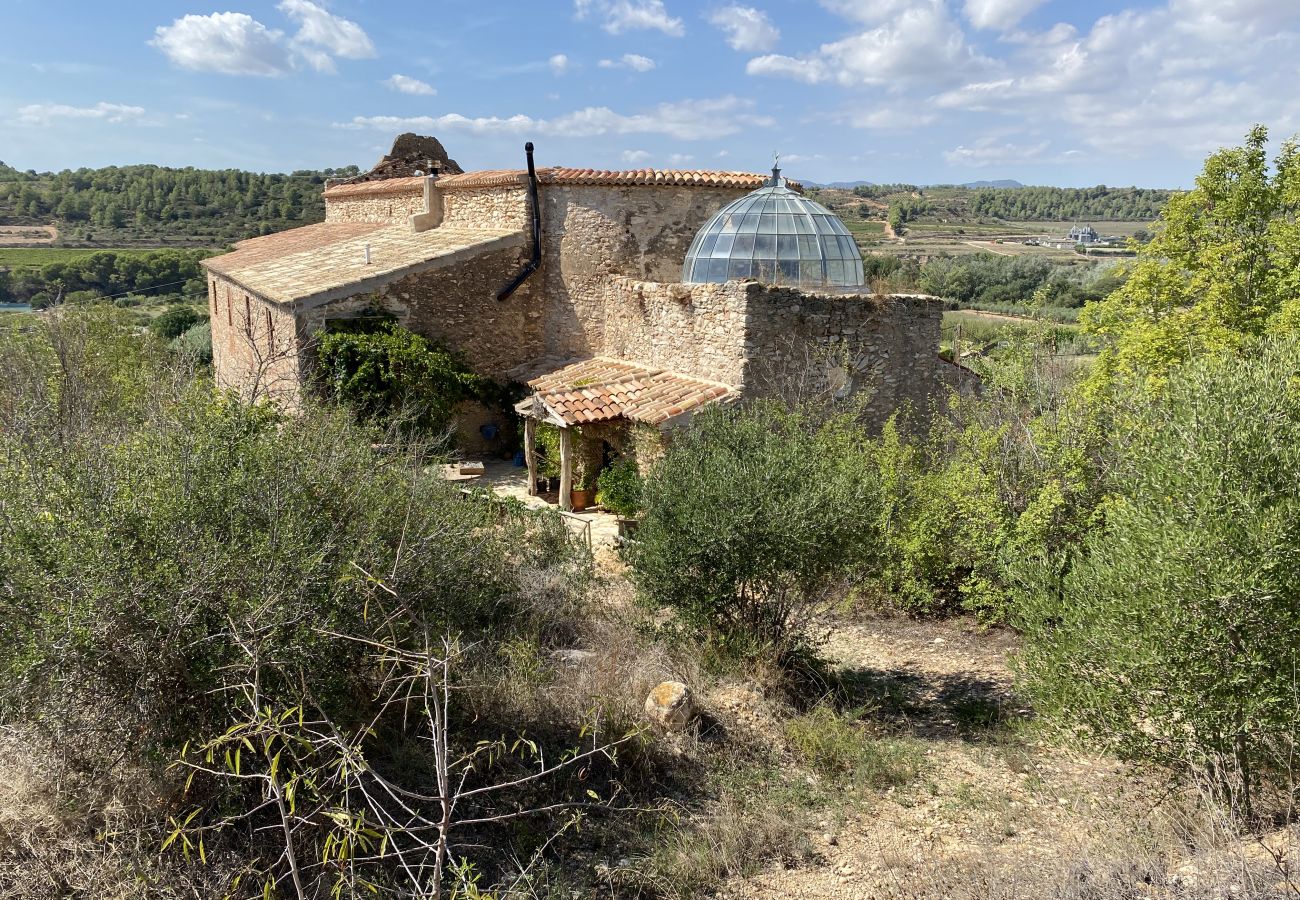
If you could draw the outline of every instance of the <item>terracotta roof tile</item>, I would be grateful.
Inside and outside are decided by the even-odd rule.
[[[737,390],[729,386],[612,358],[596,357],[566,363],[546,365],[519,376],[535,391],[535,395],[550,412],[570,425],[621,418],[656,425],[710,402],[733,399],[738,396]]]
[[[561,167],[538,169],[538,179],[540,184],[630,186],[637,185],[671,185],[732,188],[755,190],[763,186],[769,176],[750,173],[703,170],[673,170],[645,169],[617,171]],[[440,189],[449,190],[526,184],[526,170],[484,170],[439,178],[436,183]],[[788,186],[797,191],[803,191],[798,182],[788,182]]]

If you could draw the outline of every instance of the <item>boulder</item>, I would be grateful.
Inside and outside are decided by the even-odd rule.
[[[685,729],[695,714],[695,705],[693,697],[687,685],[674,681],[665,681],[656,686],[647,697],[644,706],[647,717],[656,724],[670,731],[680,731]]]

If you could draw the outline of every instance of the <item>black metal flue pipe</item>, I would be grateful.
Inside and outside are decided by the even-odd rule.
[[[496,297],[497,301],[503,301],[512,296],[539,267],[541,260],[541,214],[539,202],[538,185],[534,161],[534,144],[530,141],[525,143],[529,199],[531,210],[531,225],[532,249],[530,258],[523,266],[519,272],[510,282],[497,292]]]

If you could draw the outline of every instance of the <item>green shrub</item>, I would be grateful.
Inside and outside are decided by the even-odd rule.
[[[560,430],[555,426],[541,422],[536,429],[536,448],[538,452],[538,472],[541,477],[548,478],[559,478],[561,473],[560,446]]]
[[[1290,342],[1266,345],[1246,359],[1214,358],[1188,364],[1157,394],[1127,394],[1117,406],[1115,436],[1126,439],[1115,466],[1113,499],[1105,506],[1105,527],[1088,536],[1067,566],[1044,570],[1035,590],[1027,592],[1020,621],[1029,641],[1022,663],[1028,691],[1040,713],[1059,726],[1078,728],[1091,742],[1126,755],[1208,772],[1219,789],[1249,805],[1253,793],[1270,775],[1287,774],[1300,732],[1300,704],[1295,677],[1300,655],[1300,455],[1300,345]]]
[[[686,626],[697,634],[718,636],[737,647],[760,650],[784,659],[804,641],[802,629],[812,615],[843,596],[874,562],[878,540],[872,523],[878,520],[880,500],[864,434],[851,416],[810,409],[791,413],[778,404],[764,402],[737,408],[709,410],[673,440],[665,455],[646,476],[642,522],[629,557],[640,594],[652,607],[672,607]]]
[[[170,307],[151,321],[149,329],[162,338],[169,340],[177,338],[199,323],[206,320],[206,316],[202,315],[192,307],[187,305],[178,305]]]
[[[597,480],[596,502],[616,514],[628,518],[635,517],[641,508],[643,488],[641,476],[636,461],[627,457],[617,460],[601,472]]]
[[[179,353],[196,362],[204,364],[210,364],[213,358],[211,328],[210,322],[205,320],[190,328],[173,340],[169,346],[174,351]]]
[[[877,737],[869,734],[864,723],[851,713],[842,714],[826,704],[819,704],[807,713],[790,719],[785,725],[785,735],[792,749],[814,770],[824,777],[848,780],[854,783],[875,788],[884,788],[903,785],[913,780],[921,769],[921,756],[915,742]]]
[[[375,331],[335,331],[325,334],[318,343],[317,352],[319,383],[325,395],[348,404],[364,419],[386,419],[400,417],[418,429],[437,430],[447,425],[457,404],[480,394],[485,388],[483,381],[471,372],[451,353],[394,322],[385,322]]]
[[[467,633],[518,615],[522,571],[566,558],[562,524],[514,517],[499,524],[492,506],[467,502],[418,457],[382,455],[372,447],[375,435],[339,411],[309,405],[292,417],[245,405],[188,380],[152,338],[134,336],[108,307],[65,314],[41,330],[0,335],[0,361],[10,376],[0,390],[0,682],[0,706],[103,713],[153,747],[167,747],[222,717],[227,701],[216,690],[233,661],[244,658],[235,636],[254,634],[264,660],[300,668],[304,681],[296,686],[264,684],[269,701],[279,689],[307,692],[332,710],[352,704],[359,650],[324,633],[365,634],[368,589],[360,571],[379,573],[402,598],[404,627]]]

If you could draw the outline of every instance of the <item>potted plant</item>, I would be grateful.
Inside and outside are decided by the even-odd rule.
[[[635,460],[624,457],[616,461],[600,473],[597,483],[596,501],[619,517],[619,536],[630,537],[636,527],[636,517],[641,511],[643,482]]]
[[[571,490],[570,495],[571,504],[574,511],[581,511],[591,506],[595,498],[595,482],[585,462],[579,461],[574,474],[574,485]]]

